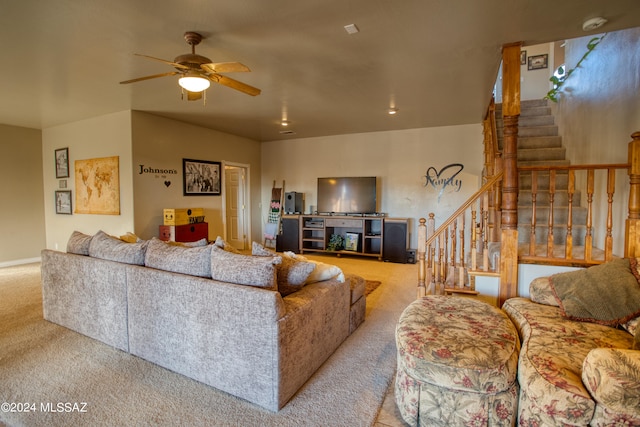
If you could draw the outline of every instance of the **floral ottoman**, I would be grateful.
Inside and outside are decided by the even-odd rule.
[[[519,347],[519,339],[515,328],[507,316],[499,309],[486,303],[469,298],[431,295],[415,301],[404,310],[396,326],[397,370],[395,389],[396,403],[404,420],[411,426],[511,426],[515,424],[518,400],[518,386],[516,381]]]

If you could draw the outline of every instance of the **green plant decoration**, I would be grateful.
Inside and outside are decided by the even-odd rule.
[[[576,69],[580,67],[581,64],[595,48],[605,37],[606,33],[601,36],[592,38],[587,45],[587,50],[578,62],[575,67],[565,72],[564,67],[559,67],[558,72],[560,76],[553,75],[549,80],[553,83],[554,87],[547,94],[543,99],[547,99],[557,103],[560,92],[562,87],[566,81]]]
[[[338,251],[344,249],[344,237],[338,234],[332,234],[328,245],[326,249],[328,251]]]

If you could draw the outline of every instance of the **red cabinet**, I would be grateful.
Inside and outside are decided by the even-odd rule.
[[[208,223],[204,222],[181,225],[159,225],[159,238],[164,241],[191,242],[197,241],[203,238],[208,239]]]

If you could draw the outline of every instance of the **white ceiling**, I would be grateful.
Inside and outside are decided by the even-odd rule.
[[[0,83],[0,123],[33,128],[44,128],[123,110],[140,110],[262,141],[277,139],[464,124],[480,122],[490,99],[504,44],[522,42],[525,46],[587,35],[581,28],[584,20],[602,15],[610,22],[598,32],[640,27],[640,0],[197,0],[0,0],[0,65],[3,77]],[[120,81],[174,70],[172,66],[133,55],[139,53],[170,60],[191,50],[182,37],[185,31],[197,31],[206,37],[195,51],[217,62],[238,61],[248,66],[253,72],[227,75],[263,90],[256,98],[216,84],[207,91],[207,103],[182,101],[176,77],[165,77],[122,86]],[[284,115],[291,123],[292,136],[282,136],[280,122]],[[349,36],[343,26],[355,23],[361,32]],[[396,117],[386,114],[391,105],[400,109]]]

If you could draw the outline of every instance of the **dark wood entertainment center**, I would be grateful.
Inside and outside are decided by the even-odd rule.
[[[300,253],[329,253],[339,255],[356,255],[400,262],[406,262],[406,252],[408,248],[408,219],[402,218],[387,218],[382,215],[331,215],[295,214],[297,215],[283,215],[283,229],[279,250]],[[357,239],[357,245],[353,245],[353,250],[344,250],[329,251],[328,248],[332,235],[346,236],[347,234]],[[396,228],[389,236],[385,236],[385,230],[389,224],[397,228],[397,224],[404,224],[403,232],[398,233]]]

